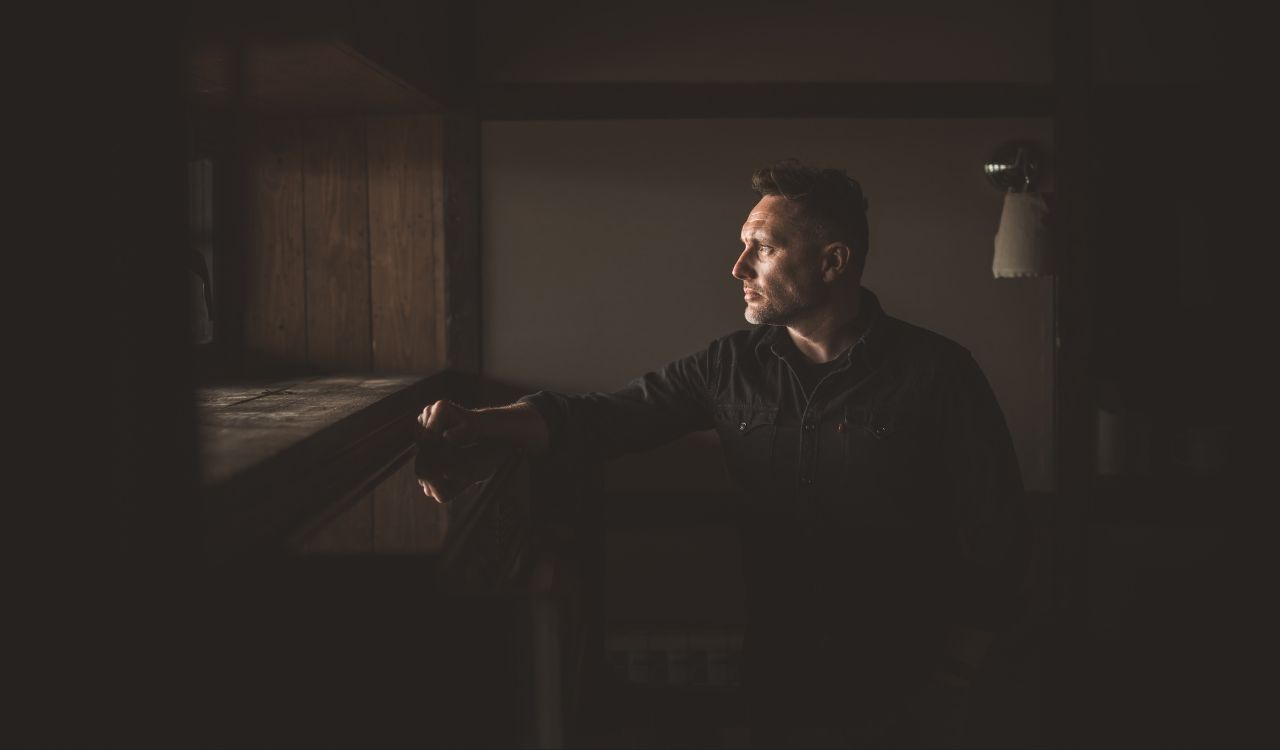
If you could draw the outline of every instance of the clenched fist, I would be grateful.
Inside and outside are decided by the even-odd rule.
[[[481,443],[479,433],[476,427],[477,413],[447,401],[438,401],[425,407],[417,419],[420,426],[415,465],[419,483],[425,495],[440,503],[446,502],[477,482],[489,476],[495,468],[495,451]]]

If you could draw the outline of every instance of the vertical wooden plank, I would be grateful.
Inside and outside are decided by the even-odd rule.
[[[293,552],[304,555],[352,555],[367,554],[373,551],[373,522],[374,514],[373,495],[370,491],[350,506],[313,529],[306,532],[295,543]]]
[[[447,514],[443,506],[428,498],[422,493],[415,476],[413,462],[409,461],[374,488],[374,526],[373,530],[374,552],[378,554],[426,554],[438,551],[442,545],[447,526]]]
[[[256,364],[297,365],[305,362],[307,353],[305,267],[303,227],[303,159],[300,122],[291,120],[264,122],[254,129],[248,140],[245,164],[245,256],[243,336],[246,360]]]
[[[365,371],[371,367],[368,206],[365,127],[363,118],[314,119],[305,123],[305,156],[304,165],[306,269],[306,315],[309,363],[326,370]]]
[[[428,373],[443,366],[437,330],[443,317],[441,289],[444,281],[437,259],[443,236],[438,205],[440,193],[439,116],[393,116],[368,119],[368,162],[373,369],[382,372]]]
[[[432,209],[434,219],[432,227],[432,255],[435,271],[434,333],[436,344],[437,368],[445,368],[449,362],[448,341],[449,295],[447,279],[447,252],[445,172],[445,125],[443,116],[434,116],[431,134],[431,149],[433,164],[432,175],[433,192]]]
[[[479,243],[481,125],[479,117],[465,107],[453,106],[441,119],[440,152],[441,156],[440,203],[444,236],[438,248],[445,275],[441,280],[443,313],[439,320],[439,335],[444,341],[442,348],[448,367],[477,374],[481,373],[480,293],[481,289]],[[474,51],[484,22],[475,3],[447,3],[445,14],[449,37],[448,66],[458,92],[472,91],[481,82]]]
[[[480,122],[473,114],[450,114],[443,116],[444,128],[442,158],[444,168],[442,176],[445,244],[447,256],[445,285],[448,291],[446,299],[446,353],[449,367],[462,371],[477,373],[481,372],[480,312],[479,195]]]
[[[1054,532],[1052,595],[1055,607],[1045,661],[1044,736],[1049,745],[1073,745],[1085,740],[1095,728],[1080,719],[1090,713],[1081,696],[1087,695],[1088,674],[1081,667],[1089,653],[1079,634],[1087,632],[1088,504],[1089,480],[1093,470],[1093,389],[1091,353],[1093,278],[1093,146],[1092,4],[1055,0],[1053,8],[1055,85],[1054,152],[1056,194],[1055,223],[1059,264],[1055,278],[1056,315],[1054,485],[1057,496],[1050,518]]]

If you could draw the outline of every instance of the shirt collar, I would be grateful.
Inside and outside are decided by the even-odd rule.
[[[861,298],[862,312],[868,319],[867,327],[857,341],[840,356],[852,359],[859,356],[864,357],[868,363],[874,364],[882,357],[887,340],[889,326],[886,315],[876,295],[865,287],[861,287]],[[797,352],[794,344],[785,330],[785,326],[768,326],[769,329],[761,339],[757,349],[757,354],[761,362],[767,361],[768,357],[778,357],[783,358]]]

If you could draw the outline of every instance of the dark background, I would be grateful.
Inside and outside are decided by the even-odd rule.
[[[193,386],[212,369],[234,366],[235,347],[214,356],[194,353],[188,339],[187,260],[186,161],[206,103],[193,102],[186,60],[194,39],[251,32],[275,39],[348,31],[425,94],[425,106],[479,130],[486,121],[700,118],[1049,117],[1062,258],[1055,291],[1053,482],[1044,489],[1040,536],[1054,563],[1037,585],[1048,623],[1038,633],[1038,719],[1013,737],[1042,744],[1263,746],[1276,740],[1267,710],[1274,702],[1272,493],[1258,478],[1269,447],[1261,363],[1271,345],[1263,286],[1273,243],[1264,231],[1270,148],[1260,113],[1270,87],[1253,18],[1236,5],[1203,3],[915,5],[891,12],[870,4],[838,12],[903,36],[877,39],[884,61],[900,50],[908,62],[856,64],[829,50],[807,62],[787,54],[829,36],[821,3],[789,10],[752,4],[679,10],[646,6],[611,15],[592,5],[283,4],[264,7],[50,8],[17,14],[11,68],[26,106],[12,108],[16,172],[9,301],[11,400],[7,542],[4,745],[199,745],[217,737],[219,697],[255,681],[252,661],[221,671],[209,665],[219,631],[203,566]],[[1094,416],[1100,403],[1118,400],[1155,424],[1151,470],[1115,481],[1094,475]],[[1202,424],[1228,427],[1227,464],[1209,476],[1191,476],[1176,462],[1178,433]],[[461,317],[449,365],[484,373],[482,322]],[[1205,227],[1202,252],[1171,252],[1188,211]],[[988,22],[1006,31],[1007,52],[953,41],[980,33]],[[326,109],[323,91],[295,107]],[[995,737],[1003,721],[997,705],[987,720]],[[685,56],[711,49],[700,69]],[[394,679],[348,667],[363,680]],[[753,13],[776,19],[763,33]],[[386,602],[365,601],[371,619]],[[959,60],[953,79],[936,73]],[[1184,294],[1187,276],[1203,298]],[[618,49],[651,58],[642,66]]]

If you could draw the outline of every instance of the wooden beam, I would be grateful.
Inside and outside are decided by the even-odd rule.
[[[194,110],[211,114],[238,105],[253,113],[278,116],[312,116],[369,113],[438,112],[442,107],[434,99],[375,62],[368,55],[336,39],[251,39],[243,41],[223,39],[204,40],[190,45],[185,62],[187,104]],[[239,66],[240,78],[233,73]]]
[[[1054,99],[1055,229],[1058,260],[1055,278],[1054,471],[1055,506],[1049,513],[1055,533],[1051,582],[1055,616],[1045,666],[1045,740],[1052,745],[1069,745],[1082,741],[1090,727],[1081,725],[1083,680],[1078,637],[1086,631],[1087,581],[1087,492],[1093,465],[1091,365],[1089,359],[1091,329],[1093,176],[1094,148],[1092,142],[1092,5],[1059,0],[1054,3]]]
[[[947,117],[954,118],[1048,116],[1054,112],[1054,87],[1040,84],[933,83],[901,84],[841,83],[680,84],[638,83],[608,83],[604,84],[489,84],[478,87],[478,113],[482,119],[500,120],[736,118],[813,117]]]
[[[479,211],[480,193],[479,179],[480,121],[472,114],[450,113],[444,116],[442,180],[438,187],[444,194],[443,244],[446,249],[443,293],[447,312],[444,321],[445,348],[448,368],[471,373],[480,373],[482,365],[481,358]]]

